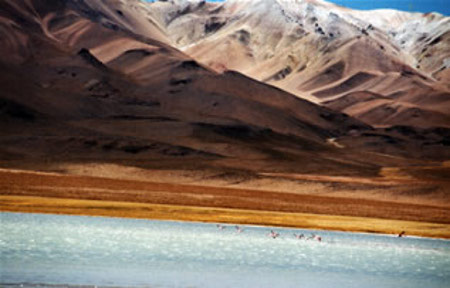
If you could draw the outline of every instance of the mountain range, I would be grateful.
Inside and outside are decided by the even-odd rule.
[[[407,125],[426,127],[450,125],[448,112],[450,108],[450,18],[436,13],[423,14],[388,10],[360,11],[352,10],[323,1],[263,0],[237,1],[229,0],[222,3],[206,3],[202,1],[159,1],[150,5],[153,15],[164,29],[174,46],[216,71],[236,70],[259,81],[276,86],[297,96],[348,114],[374,126]]]
[[[450,119],[449,18],[438,14],[413,14],[395,11],[354,11],[319,0],[290,1],[284,0],[227,1],[223,3],[180,0],[159,1],[148,3],[135,0],[5,0],[0,2],[0,81],[2,89],[0,96],[0,154],[3,167],[54,167],[55,163],[111,163],[152,169],[217,170],[226,173],[316,173],[326,175],[378,176],[383,167],[438,166],[449,159]]]

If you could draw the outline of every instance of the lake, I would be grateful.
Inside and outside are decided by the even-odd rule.
[[[410,237],[398,238],[393,236],[248,226],[244,226],[241,233],[232,225],[224,225],[225,229],[221,230],[214,224],[75,216],[11,213],[0,213],[0,287],[162,287],[259,287],[334,287],[384,287],[449,287],[450,279],[450,241]],[[320,235],[323,241],[298,239],[292,234]],[[269,237],[270,229],[281,235],[275,239]]]

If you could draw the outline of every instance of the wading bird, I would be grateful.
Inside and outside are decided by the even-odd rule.
[[[275,239],[281,235],[279,233],[275,232],[272,230],[271,231],[268,235],[268,236],[273,238],[274,239]]]
[[[220,224],[218,224],[216,225],[219,230],[224,230],[226,227]]]
[[[304,234],[295,234],[294,232],[293,236],[294,235],[296,239],[303,239],[305,237]]]

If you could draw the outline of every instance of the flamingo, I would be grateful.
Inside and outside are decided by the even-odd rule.
[[[216,225],[219,230],[224,230],[226,227],[220,224],[218,224]]]
[[[271,231],[268,235],[268,236],[273,238],[274,239],[275,239],[281,235],[279,233],[275,232],[272,230]]]
[[[305,237],[303,236],[305,235],[301,234],[298,235],[294,233],[293,235],[297,238],[295,239],[301,239]]]
[[[310,237],[308,237],[307,240],[316,240],[320,242],[322,241],[322,240],[321,236],[315,235],[314,233],[310,235],[312,236]]]

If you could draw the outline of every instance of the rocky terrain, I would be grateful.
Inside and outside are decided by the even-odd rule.
[[[252,188],[253,194],[244,196],[258,201],[258,191],[265,190],[311,195],[331,194],[335,196],[448,206],[450,148],[448,66],[448,18],[435,14],[424,15],[390,11],[365,12],[353,11],[321,1],[228,1],[224,3],[210,3],[199,1],[159,1],[151,3],[111,0],[5,0],[0,3],[0,166],[6,169],[22,169],[144,181]],[[2,194],[28,193],[38,197],[40,185],[25,189],[22,182],[17,188],[4,176]],[[226,208],[238,205],[227,200],[220,204],[208,195],[209,203]],[[203,205],[198,195],[186,193],[190,205]],[[141,192],[128,190],[126,200],[137,201]],[[83,197],[84,189],[75,192],[65,191],[64,197]],[[178,204],[181,200],[173,195],[159,198],[158,204],[170,198]],[[88,199],[116,200],[94,193]],[[301,211],[312,212],[306,202]],[[46,196],[55,197],[50,186]]]
[[[450,93],[450,18],[436,13],[422,14],[390,10],[360,11],[352,10],[319,0],[250,0],[246,1],[230,0],[220,3],[206,3],[202,1],[170,0],[153,2],[150,7],[158,22],[167,32],[172,44],[197,60],[217,71],[235,70],[263,82],[276,86],[297,96],[342,111],[371,125],[382,127],[393,125],[411,125],[426,128],[436,126],[450,127]]]

